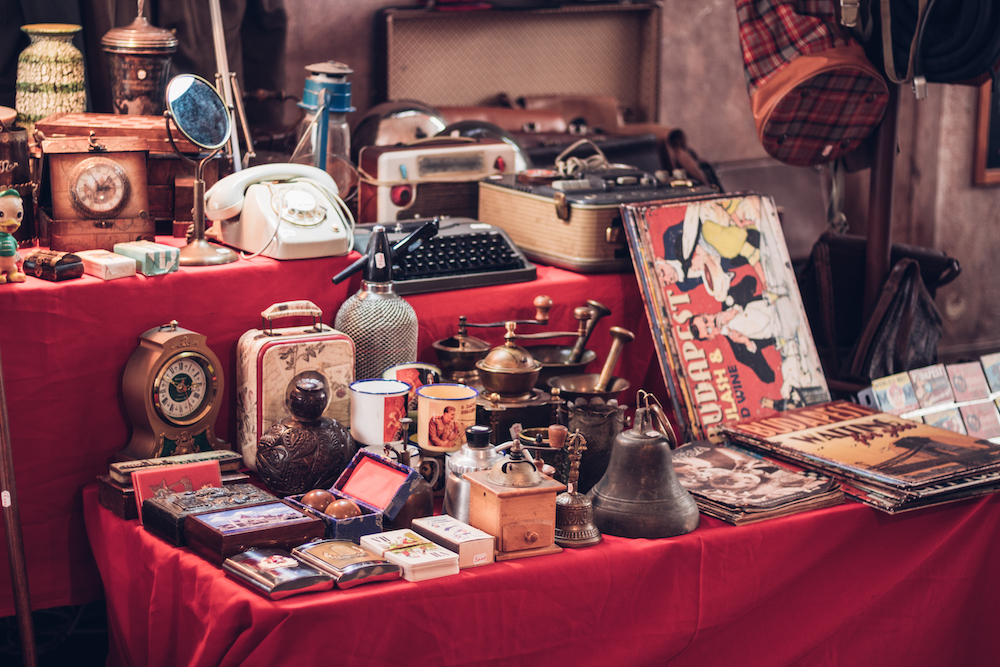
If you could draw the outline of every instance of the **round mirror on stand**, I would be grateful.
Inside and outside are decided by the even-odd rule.
[[[229,110],[216,89],[203,78],[190,74],[181,74],[173,78],[166,87],[166,112],[168,137],[176,153],[188,162],[196,165],[193,199],[193,214],[194,234],[192,239],[180,252],[180,265],[185,266],[200,266],[225,264],[238,260],[237,253],[228,248],[209,243],[205,238],[205,185],[203,174],[205,164],[216,157],[229,140],[232,129]],[[195,160],[183,154],[175,143],[171,131],[171,119],[184,138],[209,153],[203,159]]]

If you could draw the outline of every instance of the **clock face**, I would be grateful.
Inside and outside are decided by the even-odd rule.
[[[200,419],[211,406],[216,389],[216,373],[211,363],[207,358],[196,352],[184,352],[171,359],[163,368],[154,381],[152,400],[157,411],[165,421],[178,425],[187,425]]]
[[[128,174],[118,162],[104,157],[91,157],[80,162],[69,177],[69,188],[70,200],[74,208],[86,217],[102,219],[113,218],[124,209],[130,200],[131,189]]]

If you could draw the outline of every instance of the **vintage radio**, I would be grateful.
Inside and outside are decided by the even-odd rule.
[[[694,185],[689,181],[662,182],[647,172],[635,169],[611,167],[563,177],[553,170],[532,170],[519,174],[492,177],[480,183],[478,220],[503,228],[525,255],[534,261],[584,273],[631,271],[632,266],[620,217],[620,204],[676,198],[713,193],[715,188]]]
[[[475,218],[478,205],[478,182],[486,177],[514,173],[515,153],[511,145],[496,139],[443,139],[407,145],[387,146],[366,146],[359,152],[359,163],[363,176],[358,197],[358,222],[384,222],[425,217],[444,216]]]

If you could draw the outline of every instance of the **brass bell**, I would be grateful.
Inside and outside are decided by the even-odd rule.
[[[601,533],[593,522],[593,502],[584,494],[577,492],[576,486],[579,476],[580,460],[583,452],[587,449],[585,440],[578,430],[570,436],[565,445],[570,463],[570,471],[568,477],[568,489],[556,497],[555,543],[562,547],[578,548],[596,545],[602,541]],[[550,426],[550,434],[557,428],[565,433],[566,427]]]
[[[616,536],[656,538],[674,536],[690,532],[699,526],[699,512],[693,497],[679,482],[673,467],[670,438],[653,427],[649,407],[637,407],[632,429],[621,433],[615,438],[609,463],[604,475],[587,494],[593,504],[594,522],[602,533]],[[664,431],[670,433],[668,425]]]

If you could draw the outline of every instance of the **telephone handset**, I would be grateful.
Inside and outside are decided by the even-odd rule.
[[[255,165],[221,179],[206,192],[205,217],[215,222],[221,241],[237,249],[277,259],[296,259],[346,255],[352,250],[354,220],[347,206],[338,195],[338,185],[328,173],[310,165],[287,163]]]

